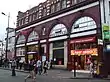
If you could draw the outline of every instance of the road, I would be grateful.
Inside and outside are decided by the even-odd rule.
[[[86,79],[71,79],[68,77],[63,75],[68,74],[66,73],[64,74],[65,71],[54,70],[50,70],[48,73],[48,75],[37,75],[36,78],[37,76],[36,82],[110,82],[109,80],[105,80],[93,79],[88,79],[90,80]],[[0,82],[24,82],[24,78],[28,73],[19,72],[15,73],[18,75],[16,76],[11,76],[11,71],[7,70],[0,69]],[[27,82],[32,82],[31,79],[28,79]]]

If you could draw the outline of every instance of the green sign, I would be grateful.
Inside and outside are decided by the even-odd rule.
[[[104,39],[109,39],[110,37],[110,31],[103,32],[104,34]]]
[[[103,25],[103,31],[108,31],[109,30],[109,26],[107,25]]]

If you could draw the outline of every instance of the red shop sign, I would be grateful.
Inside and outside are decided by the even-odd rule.
[[[97,48],[92,48],[94,49],[88,49],[76,50],[71,50],[71,55],[98,55]]]
[[[95,42],[95,37],[86,37],[88,38],[83,38],[71,40],[70,43],[80,43],[91,42]]]

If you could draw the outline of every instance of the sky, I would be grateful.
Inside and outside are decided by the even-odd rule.
[[[16,17],[18,13],[18,11],[20,11],[24,12],[29,9],[33,7],[38,5],[40,3],[45,1],[47,0],[0,0],[0,31],[1,29],[0,34],[0,40],[4,40],[6,36],[6,29],[8,26],[8,16],[10,12],[10,16],[9,27],[14,28],[16,28]],[[6,15],[1,14],[2,12],[6,14]]]

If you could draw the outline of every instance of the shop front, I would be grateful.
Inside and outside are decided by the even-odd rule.
[[[72,60],[71,58],[72,62],[71,60],[72,63],[75,62],[76,69],[81,70],[89,70],[89,66],[91,62],[95,62],[93,63],[97,64],[98,57],[98,53],[97,44],[96,37],[94,36],[92,37],[86,37],[82,38],[74,39],[70,41],[71,48],[71,52]]]
[[[25,47],[23,46],[21,47],[17,47],[16,50],[16,57],[24,61],[25,61]]]
[[[29,45],[27,48],[27,50],[28,60],[34,59],[38,59],[38,46],[36,45]]]
[[[54,67],[58,67],[59,68],[60,67],[67,68],[67,61],[68,57],[67,52],[67,39],[66,41],[67,37],[67,29],[65,25],[63,24],[59,24],[55,25],[51,31],[49,38],[49,60],[53,61]]]

